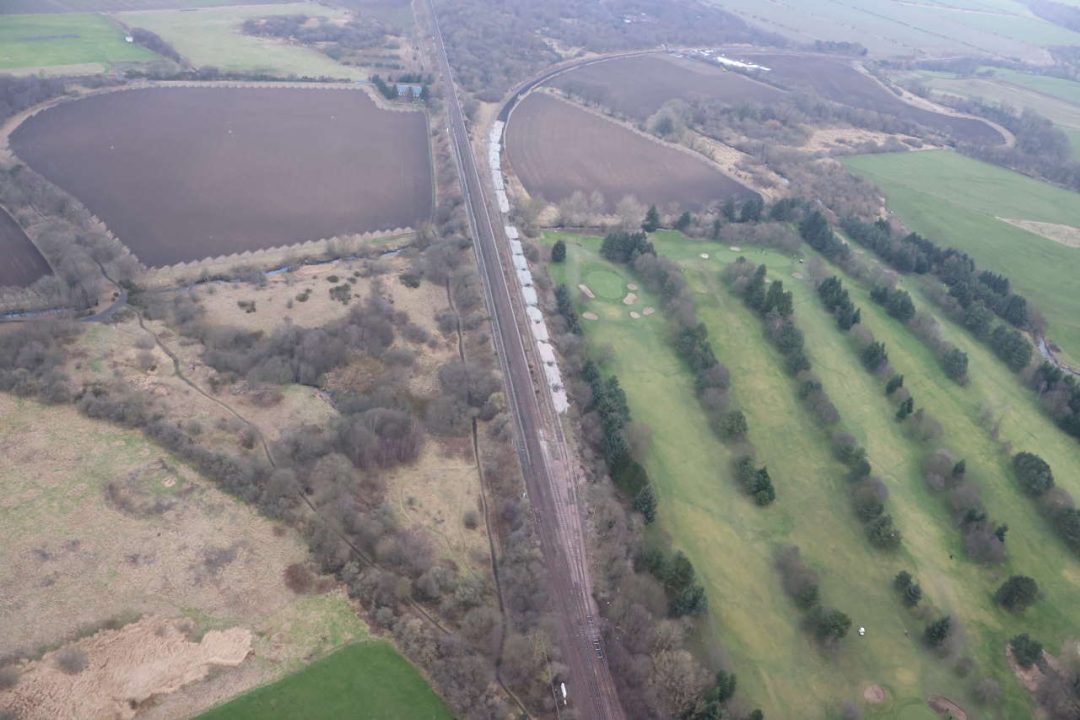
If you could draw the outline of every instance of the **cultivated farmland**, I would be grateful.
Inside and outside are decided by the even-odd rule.
[[[642,291],[635,306],[625,307],[615,291],[579,298],[579,308],[596,316],[582,321],[585,337],[625,389],[633,419],[652,428],[646,464],[660,497],[655,541],[666,535],[689,556],[707,588],[713,622],[706,626],[730,656],[742,689],[772,717],[833,718],[842,700],[850,700],[869,718],[933,717],[926,700],[943,695],[968,710],[967,717],[997,717],[976,708],[970,690],[980,677],[992,678],[1002,688],[1001,717],[1029,717],[1028,693],[1015,681],[1002,656],[1006,639],[1023,630],[1049,639],[1054,648],[1077,627],[1075,562],[1015,485],[1003,446],[1036,447],[1068,476],[1080,470],[1071,442],[1052,427],[1036,405],[985,349],[963,340],[956,328],[946,325],[947,337],[968,352],[977,371],[969,388],[947,381],[933,356],[850,280],[846,280],[869,328],[887,344],[897,371],[905,372],[913,392],[943,423],[946,443],[967,459],[968,472],[980,485],[988,512],[1009,524],[1009,558],[1003,566],[986,567],[966,559],[955,520],[923,482],[921,464],[928,450],[897,425],[878,379],[867,373],[802,276],[807,267],[788,255],[752,247],[738,252],[716,244],[695,242],[673,233],[652,234],[659,253],[681,264],[717,356],[731,370],[732,394],[749,421],[749,439],[776,482],[778,498],[767,510],[757,509],[739,493],[730,469],[732,451],[714,437],[694,395],[693,376],[671,349],[668,327],[660,314],[636,318],[629,312],[658,301]],[[845,472],[829,450],[827,434],[798,402],[797,383],[787,377],[754,316],[719,283],[718,272],[740,254],[767,265],[770,279],[779,279],[793,291],[796,313],[814,370],[890,492],[889,506],[904,534],[904,547],[893,555],[870,549],[847,505]],[[808,638],[770,563],[774,547],[794,542],[821,579],[821,592],[867,630],[865,637],[850,636],[840,648],[824,653]],[[552,233],[569,244],[566,264],[549,266],[554,280],[568,285],[637,282],[636,276],[599,258],[599,239]],[[1021,569],[1034,575],[1054,599],[1017,618],[994,607],[990,593],[1001,578]],[[964,631],[946,660],[922,648],[922,624],[935,613],[949,613]],[[903,609],[890,585],[893,575],[906,566],[918,576],[928,598],[918,612]],[[1013,415],[994,429],[981,418],[986,409]],[[964,677],[962,656],[974,662],[979,674]]]
[[[0,266],[0,286],[26,286],[43,276],[50,273],[50,268],[44,258],[14,219],[6,212],[0,209],[0,254],[4,258]]]
[[[699,208],[729,198],[748,198],[753,192],[693,155],[665,145],[541,91],[531,94],[515,108],[507,132],[508,154],[516,174],[531,195],[557,202],[578,191],[588,194],[599,190],[611,208],[623,197],[632,195],[643,201],[660,204],[673,203],[690,208]]]
[[[851,169],[872,181],[884,191],[889,206],[909,227],[946,246],[954,246],[971,254],[981,266],[1008,275],[1019,292],[1031,298],[1048,320],[1047,337],[1062,348],[1074,362],[1080,358],[1080,249],[1060,241],[1021,228],[1007,220],[1041,222],[1076,236],[1080,223],[1080,195],[950,152],[932,152],[854,157],[845,161]]]
[[[849,62],[816,55],[753,54],[753,61],[771,68],[766,77],[794,90],[808,90],[826,99],[857,108],[892,115],[904,120],[917,123],[965,142],[999,144],[1004,141],[1000,133],[987,123],[977,119],[948,115],[917,107],[904,101],[874,79],[856,70]]]
[[[719,100],[732,103],[747,102],[766,103],[781,97],[782,91],[734,72],[725,71],[705,63],[675,58],[667,55],[646,55],[616,59],[584,66],[559,76],[549,84],[587,102],[603,105],[623,115],[640,120],[646,119],[668,101],[676,99],[690,100],[694,99]]]
[[[228,88],[141,89],[104,94],[56,106],[31,118],[11,135],[12,148],[27,164],[86,204],[146,265],[157,266],[359,232],[416,225],[428,219],[432,208],[432,185],[425,116],[421,111],[381,111],[364,92],[347,90]]]
[[[9,0],[0,6],[0,14],[94,12],[110,12],[132,10],[176,9],[233,5],[268,5],[283,2],[283,0]]]

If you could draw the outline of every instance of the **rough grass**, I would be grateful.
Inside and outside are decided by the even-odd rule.
[[[417,671],[388,644],[374,641],[346,646],[301,671],[235,699],[200,716],[204,720],[241,720],[271,717],[301,717],[311,720],[348,718],[379,720],[390,718],[405,720],[437,720],[452,717],[441,701],[431,690]]]
[[[1010,377],[978,376],[985,364],[997,364],[986,352],[971,348],[973,381],[963,389],[946,379],[933,357],[898,324],[880,312],[858,288],[853,293],[868,326],[884,341],[916,396],[944,424],[948,446],[967,459],[969,471],[979,482],[992,515],[1010,524],[1008,564],[992,571],[964,560],[959,536],[939,499],[924,489],[919,466],[927,449],[914,443],[892,420],[893,408],[814,297],[809,284],[790,277],[805,266],[779,254],[747,248],[750,260],[764,263],[795,292],[798,322],[806,332],[811,359],[850,430],[866,444],[876,472],[884,477],[892,494],[888,505],[905,535],[904,548],[894,557],[870,549],[849,507],[841,468],[831,457],[824,434],[797,402],[791,381],[779,369],[775,353],[762,338],[759,322],[720,286],[716,273],[737,255],[716,245],[703,246],[670,233],[653,237],[664,255],[682,262],[718,355],[732,372],[734,398],[748,416],[751,439],[776,482],[778,501],[765,511],[754,507],[736,490],[728,469],[729,451],[707,430],[688,375],[670,349],[661,316],[631,321],[620,301],[582,300],[581,309],[596,312],[601,320],[583,323],[591,347],[612,346],[608,370],[620,375],[635,418],[653,428],[653,444],[647,465],[661,497],[659,526],[690,555],[706,582],[712,611],[709,631],[731,652],[745,697],[774,716],[828,717],[842,700],[860,697],[863,684],[874,681],[887,689],[889,700],[868,712],[868,717],[905,717],[923,707],[926,698],[940,693],[971,709],[967,691],[974,678],[961,679],[951,671],[952,661],[937,660],[919,646],[923,622],[901,608],[888,584],[898,569],[912,569],[937,609],[954,614],[963,627],[967,654],[1006,688],[1002,709],[1011,718],[1029,714],[1027,697],[1008,672],[1000,651],[1009,636],[1030,629],[1056,647],[1079,622],[1075,609],[1076,562],[1046,528],[1030,503],[1015,490],[1001,450],[977,422],[983,403],[1022,408],[1001,430],[1004,438],[1027,424],[1040,434],[1039,450],[1073,477],[1079,460],[1054,438],[1044,443],[1045,431],[1059,436]],[[864,639],[852,634],[836,657],[824,657],[797,627],[797,613],[784,596],[769,560],[776,543],[796,543],[821,576],[823,595],[868,629]],[[1046,590],[1047,599],[1019,619],[993,608],[991,592],[1012,571],[1034,575]],[[564,235],[570,250],[565,266],[550,266],[556,280],[572,285],[593,271],[623,272],[598,259],[598,240]]]
[[[123,28],[105,17],[93,14],[39,14],[6,16],[0,24],[0,70],[7,70],[91,64],[102,66],[120,62],[142,62],[156,59],[156,55],[143,47],[125,42]]]
[[[982,267],[1008,275],[1014,288],[1031,299],[1048,319],[1048,338],[1059,345],[1074,363],[1080,360],[1080,252],[996,219],[1000,217],[1041,221],[1080,227],[1080,195],[947,151],[852,157],[844,161],[851,169],[878,185],[884,192],[889,205],[907,225],[939,243],[969,252]]]
[[[172,45],[189,62],[199,67],[212,66],[224,71],[243,72],[265,72],[269,74],[359,79],[366,76],[361,70],[339,64],[314,49],[244,34],[240,28],[246,19],[278,15],[306,15],[316,17],[341,18],[344,12],[311,2],[292,3],[255,6],[211,7],[192,10],[162,10],[118,13],[117,17],[130,26],[141,27],[155,32]]]

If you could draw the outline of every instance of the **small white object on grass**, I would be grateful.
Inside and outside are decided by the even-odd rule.
[[[866,632],[866,631],[865,627],[861,626],[860,626],[858,630],[858,634],[861,636],[865,636]]]

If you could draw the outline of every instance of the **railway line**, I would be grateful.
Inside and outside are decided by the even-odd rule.
[[[570,700],[580,718],[591,720],[621,720],[625,718],[606,659],[584,548],[586,539],[582,507],[578,501],[576,469],[543,378],[534,378],[530,361],[535,352],[527,327],[521,298],[508,279],[509,251],[500,215],[492,209],[473,155],[461,106],[433,5],[428,3],[437,62],[447,88],[446,102],[452,151],[461,183],[479,271],[482,277],[496,351],[506,383],[508,403],[514,419],[516,444],[548,572],[550,597],[557,624],[561,660],[569,669],[566,679]]]

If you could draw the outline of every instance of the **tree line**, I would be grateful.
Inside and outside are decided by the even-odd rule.
[[[760,506],[770,505],[776,498],[776,490],[766,467],[756,467],[753,448],[746,439],[749,429],[745,413],[733,405],[730,394],[730,371],[717,359],[708,336],[708,329],[698,318],[681,268],[667,258],[659,257],[644,230],[636,233],[616,231],[607,235],[601,244],[601,255],[613,262],[631,265],[644,286],[660,298],[665,316],[672,326],[672,346],[691,371],[695,381],[695,392],[709,420],[710,427],[721,440],[737,445],[734,473],[740,489]],[[659,218],[654,206],[649,210],[642,228],[659,229]]]
[[[1033,356],[1032,345],[1018,328],[1033,328],[1032,313],[1025,298],[1010,291],[1007,278],[987,271],[978,272],[974,260],[964,253],[950,249],[942,249],[913,232],[900,239],[893,238],[890,226],[884,223],[867,224],[853,218],[846,218],[842,223],[843,230],[857,242],[867,247],[902,271],[910,265],[917,274],[932,273],[948,288],[948,296],[937,295],[936,299],[948,315],[983,342],[1016,373],[1025,369]],[[899,257],[908,258],[896,266],[895,259]],[[995,325],[995,315],[1005,321]]]
[[[865,536],[874,547],[884,550],[894,550],[900,545],[902,537],[890,514],[885,512],[885,504],[888,494],[884,483],[871,475],[872,471],[865,448],[858,445],[853,436],[836,429],[840,421],[839,412],[828,396],[819,377],[812,372],[810,360],[804,349],[804,335],[795,324],[792,293],[783,289],[783,280],[774,280],[766,286],[767,270],[764,265],[755,266],[741,257],[722,271],[724,281],[762,321],[767,338],[783,357],[785,371],[796,380],[798,397],[821,426],[831,431],[833,454],[848,468],[849,494],[856,516],[863,524]]]

